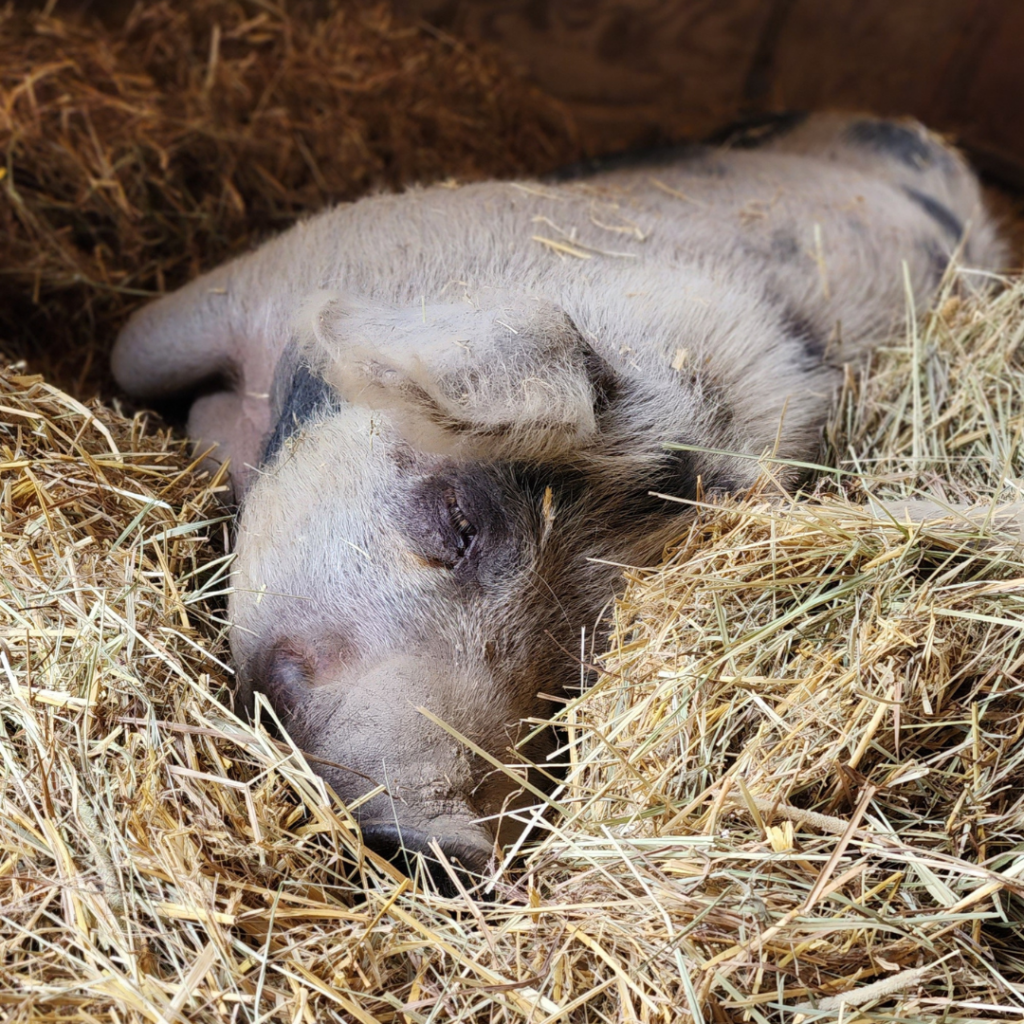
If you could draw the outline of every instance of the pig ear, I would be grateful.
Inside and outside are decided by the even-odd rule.
[[[454,306],[430,306],[381,312],[335,298],[322,302],[311,317],[313,334],[327,355],[327,378],[345,400],[382,410],[411,444],[424,452],[510,458],[551,458],[576,448],[597,432],[600,413],[616,389],[613,371],[591,348],[566,312],[551,302],[519,299],[482,308]]]

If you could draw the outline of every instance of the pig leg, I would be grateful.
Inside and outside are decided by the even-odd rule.
[[[999,266],[1006,254],[990,221],[983,216],[978,180],[963,157],[940,137],[912,119],[881,119],[866,115],[820,114],[806,118],[792,117],[781,122],[775,130],[764,132],[760,146],[757,137],[739,136],[730,145],[810,156],[869,173],[893,184],[944,232],[950,251],[962,245],[961,258],[967,265]]]
[[[220,391],[195,399],[190,409],[187,427],[188,436],[194,441],[196,454],[204,454],[206,467],[214,472],[224,462],[230,460],[230,486],[232,495],[236,500],[245,492],[259,457],[261,441],[269,426],[269,416],[266,402],[257,402],[235,392]]]
[[[257,463],[262,443],[271,426],[269,394],[277,356],[289,334],[286,318],[269,316],[266,311],[266,295],[247,286],[252,257],[226,265],[135,313],[120,335],[112,353],[112,368],[116,381],[137,400],[158,403],[198,394],[189,414],[188,432],[201,452],[215,446],[209,459],[215,464],[231,459],[232,485],[237,498],[243,494],[251,467]]]

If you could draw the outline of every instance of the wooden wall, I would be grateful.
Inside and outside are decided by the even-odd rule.
[[[857,108],[889,114],[913,114],[935,127],[959,134],[966,142],[1024,167],[1024,0],[396,0],[399,10],[454,34],[476,36],[498,43],[538,84],[570,105],[592,150],[607,150],[645,143],[664,136],[701,135],[745,112],[773,109]]]

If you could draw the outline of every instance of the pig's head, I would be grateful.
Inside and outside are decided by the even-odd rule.
[[[333,297],[319,300],[278,367],[274,401],[276,424],[242,504],[231,610],[233,647],[245,699],[260,691],[338,794],[354,805],[368,844],[387,854],[422,851],[435,839],[452,860],[471,872],[483,869],[495,846],[522,827],[508,813],[536,800],[496,763],[516,764],[511,751],[532,733],[521,753],[540,766],[553,746],[552,733],[534,726],[578,678],[581,628],[593,629],[615,588],[621,564],[656,556],[681,508],[650,496],[651,490],[693,495],[699,471],[692,456],[667,453],[661,443],[666,404],[695,424],[708,408],[674,380],[667,395],[646,394],[636,382],[622,379],[594,352],[565,312],[549,302],[494,296],[485,304],[385,309]]]

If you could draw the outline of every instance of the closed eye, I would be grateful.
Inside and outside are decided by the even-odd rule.
[[[454,490],[449,489],[445,493],[445,506],[448,523],[454,542],[454,551],[459,559],[467,554],[477,533],[476,529],[459,506]]]
[[[410,553],[427,566],[456,572],[459,582],[468,584],[499,549],[495,542],[504,536],[504,518],[500,503],[483,482],[472,479],[453,479],[453,475],[419,478],[404,499],[393,506],[396,522],[408,543]]]

